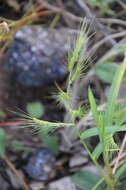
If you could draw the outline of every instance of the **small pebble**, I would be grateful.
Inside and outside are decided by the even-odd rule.
[[[31,190],[40,190],[45,189],[45,186],[43,182],[34,182],[30,184]]]
[[[72,181],[70,177],[65,177],[61,179],[53,182],[49,184],[49,188],[47,189],[52,190],[77,190],[77,189],[75,185]]]
[[[86,164],[88,161],[88,157],[87,157],[80,155],[76,155],[74,156],[70,159],[69,164],[70,168],[75,167],[76,167]]]

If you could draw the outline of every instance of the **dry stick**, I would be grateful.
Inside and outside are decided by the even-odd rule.
[[[103,23],[108,24],[116,24],[126,26],[126,21],[120,19],[110,18],[99,18],[98,20]]]
[[[115,163],[113,170],[113,174],[114,174],[119,165],[119,162],[122,156],[124,148],[125,148],[126,142],[126,134],[125,134],[122,144],[120,150],[118,154],[118,156]]]
[[[52,10],[47,10],[45,11],[40,11],[33,13],[30,15],[28,20],[26,19],[23,20],[23,17],[21,21],[20,19],[20,23],[19,21],[14,21],[15,25],[15,27],[17,26],[16,30],[14,30],[14,32],[10,32],[12,31],[8,28],[7,34],[8,33],[10,33],[8,32],[12,33],[13,36],[15,32],[23,27],[25,25],[30,23],[31,21],[32,20],[37,17],[44,16],[51,14],[57,14],[60,12]],[[9,45],[9,42],[10,44],[11,40],[6,40],[8,39],[2,41],[5,41],[5,43],[1,49],[0,50],[0,57],[1,57],[3,56],[5,51]]]
[[[92,14],[89,8],[84,1],[80,0],[75,0],[79,5],[85,12],[86,16],[86,18],[90,20],[91,24],[92,22],[92,20],[97,29],[98,29],[105,35],[103,36],[107,36],[110,35],[110,31],[103,25],[97,20],[96,16]],[[109,36],[109,39],[112,45],[115,45],[116,43],[116,41],[112,38]]]
[[[40,4],[41,2],[43,6],[44,5],[45,8],[57,11],[61,12],[59,13],[66,16],[73,21],[79,22],[83,22],[84,19],[81,17],[74,15],[71,13],[65,10],[63,10],[60,8],[50,4],[44,0],[39,0]],[[93,22],[95,18],[95,23],[98,30],[101,30],[104,35],[107,36],[108,36],[108,30],[107,28],[97,21],[97,19],[93,16],[91,16],[93,14],[90,14],[90,18],[88,15],[87,17],[87,21],[91,23],[92,23],[92,20]],[[117,42],[111,38],[111,37],[110,35],[111,40],[110,38],[112,45],[113,45]],[[78,4],[78,0],[76,0],[77,2]],[[89,14],[90,9],[88,12]],[[87,13],[87,8],[86,11]],[[106,29],[107,31],[105,31]],[[100,27],[99,25],[100,24]]]
[[[116,38],[122,37],[126,35],[126,31],[121,31],[123,32],[115,33],[116,34],[111,34],[111,35],[104,38],[95,44],[89,51],[89,55],[93,52],[94,53],[100,46],[104,44],[104,43],[109,41],[109,37]]]
[[[5,51],[8,47],[10,43],[10,41],[9,41],[5,42],[5,43],[1,49],[0,47],[0,58],[4,56]]]
[[[11,121],[9,122],[0,122],[0,127],[4,127],[13,126],[25,125],[29,123],[28,122],[22,121]]]
[[[11,170],[16,176],[22,186],[23,186],[24,190],[31,190],[27,183],[24,181],[24,178],[23,180],[19,173],[9,159],[5,156],[4,156],[2,157],[5,162]]]
[[[117,156],[116,159],[115,157],[113,161],[112,159],[111,166],[114,166],[117,159]],[[121,161],[126,155],[126,153],[122,153],[120,159]]]
[[[35,16],[36,17],[43,16],[51,14],[61,13],[58,11],[48,10],[46,11],[40,11],[36,13],[33,13],[33,18]]]
[[[44,0],[37,0],[41,3],[42,3],[43,6],[48,9],[56,11],[57,11],[61,12],[59,13],[66,16],[72,20],[78,22],[83,22],[84,19],[82,17],[76,16],[71,13],[67,12],[69,11],[63,10],[60,8],[50,4],[46,1]]]
[[[65,10],[64,3],[63,4],[62,0],[57,0],[57,5],[64,11]],[[71,20],[69,20],[64,14],[63,16],[64,20],[68,26],[71,26],[72,23]]]
[[[113,47],[108,51],[98,60],[96,64],[97,66],[101,63],[102,63],[106,60],[113,56],[116,56],[121,54],[124,52],[118,51],[118,48],[125,46],[126,42],[126,38],[121,39],[114,47]]]
[[[116,0],[122,7],[122,8],[126,9],[126,4],[121,0]]]

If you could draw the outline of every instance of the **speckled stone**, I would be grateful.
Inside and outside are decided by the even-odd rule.
[[[42,87],[47,85],[56,81],[59,81],[63,79],[67,72],[67,68],[64,63],[66,62],[68,47],[68,40],[69,36],[68,33],[64,30],[46,29],[41,26],[27,26],[22,30],[17,32],[15,38],[10,47],[7,53],[7,62],[5,65],[5,69],[14,77],[12,78],[19,82],[19,83],[25,87]]]
[[[55,157],[51,151],[46,148],[42,148],[44,149],[35,150],[37,151],[33,152],[31,156],[29,157],[27,165],[24,168],[24,169],[26,172],[32,179],[40,181],[40,180],[45,181],[49,179],[52,175],[52,173],[54,174],[53,170],[54,168],[55,161]]]

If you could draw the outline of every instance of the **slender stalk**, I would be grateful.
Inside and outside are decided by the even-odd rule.
[[[95,185],[91,190],[97,190],[97,189],[99,186],[104,180],[104,178],[101,178]]]
[[[115,174],[117,167],[118,169],[120,159],[123,152],[124,148],[126,144],[126,134],[125,134],[122,144],[120,150],[118,154],[118,156],[115,163],[113,170],[113,174]]]
[[[2,158],[11,170],[16,176],[19,181],[19,182],[23,187],[24,190],[31,190],[27,183],[26,183],[19,173],[11,162],[6,156],[2,156]]]

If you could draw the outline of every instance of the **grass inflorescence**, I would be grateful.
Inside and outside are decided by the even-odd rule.
[[[89,86],[88,93],[88,97],[90,106],[90,110],[92,114],[95,127],[81,131],[78,128],[76,131],[77,137],[79,137],[84,147],[89,154],[90,157],[99,170],[102,177],[94,187],[93,190],[94,190],[104,181],[106,184],[105,190],[115,190],[118,182],[119,177],[122,173],[123,170],[120,171],[120,168],[113,172],[113,169],[111,165],[112,159],[116,155],[112,153],[119,151],[119,146],[114,137],[115,134],[120,131],[126,131],[126,126],[120,123],[120,114],[123,114],[122,110],[117,109],[117,98],[121,84],[126,68],[126,57],[117,70],[112,83],[109,96],[104,111],[99,111],[96,102],[95,98],[92,91]],[[25,121],[24,127],[32,128],[36,131],[41,132],[46,135],[51,132],[62,127],[69,127],[76,129],[77,119],[81,119],[85,117],[86,113],[86,104],[85,106],[81,104],[76,107],[74,106],[73,91],[74,84],[76,84],[77,80],[81,81],[84,75],[84,71],[87,67],[87,65],[90,61],[90,57],[84,56],[83,51],[85,49],[85,45],[87,45],[88,39],[89,30],[86,22],[84,22],[81,27],[79,35],[77,37],[74,48],[70,52],[68,58],[68,68],[69,74],[67,82],[66,88],[67,89],[63,90],[56,84],[58,91],[54,96],[58,103],[64,107],[66,111],[69,116],[70,122],[66,123],[67,122],[54,122],[41,120],[25,114],[21,115],[23,121]],[[93,151],[88,148],[88,144],[86,140],[89,138],[93,138],[94,136],[98,136],[99,142]],[[104,163],[104,167],[102,167],[98,160],[101,155]],[[125,167],[124,161],[121,168]]]

